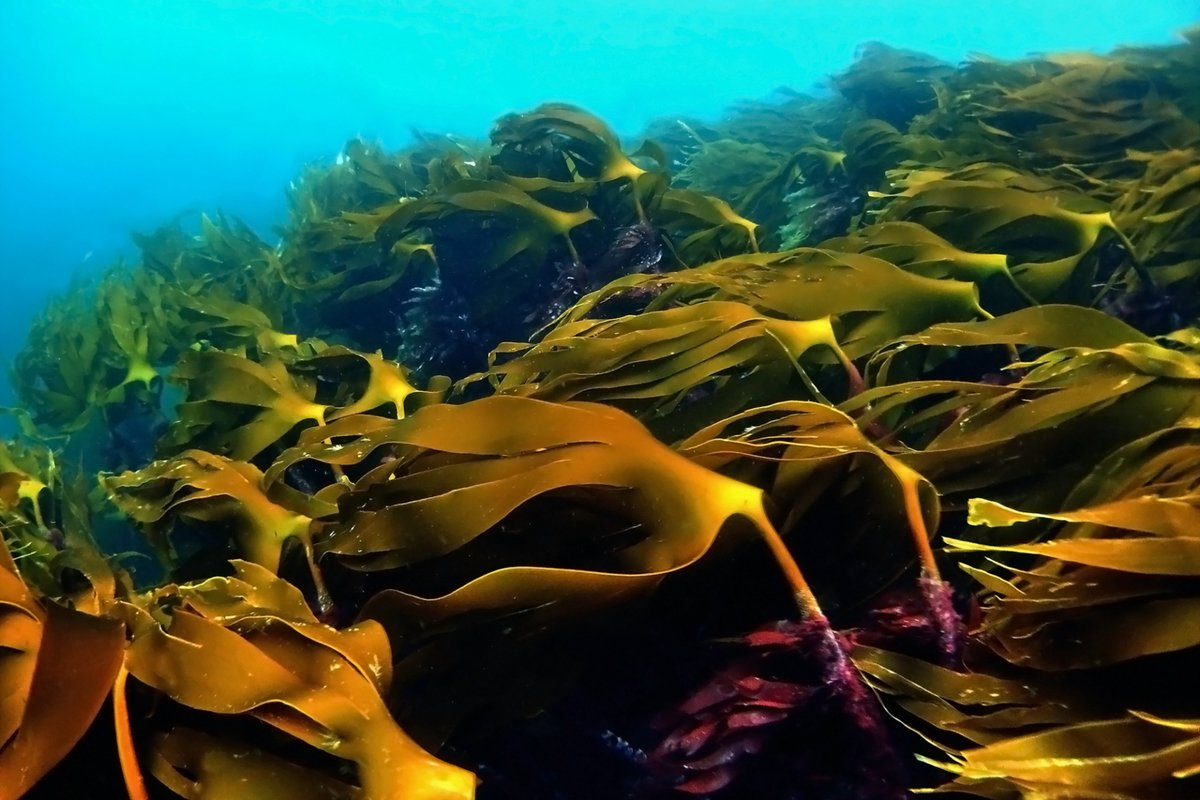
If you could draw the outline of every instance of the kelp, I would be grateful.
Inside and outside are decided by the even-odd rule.
[[[359,353],[340,346],[328,347],[320,343],[307,343],[302,352],[267,354],[253,360],[243,355],[215,350],[190,351],[180,359],[172,379],[184,385],[185,397],[178,410],[178,419],[163,440],[172,451],[203,445],[216,453],[249,462],[273,447],[273,453],[289,443],[285,437],[307,425],[322,425],[338,417],[379,409],[398,417],[420,404],[439,400],[439,382],[427,391],[413,386],[404,367],[377,354]]]
[[[0,796],[73,796],[93,763],[97,796],[430,797],[489,798],[849,795],[900,800],[921,789],[994,798],[1190,798],[1196,794],[1199,703],[1187,686],[1196,664],[1197,379],[1196,285],[1197,37],[1174,46],[1000,60],[976,55],[961,66],[872,43],[820,99],[789,92],[735,106],[721,121],[669,120],[631,151],[605,122],[571,104],[549,103],[499,119],[485,143],[423,133],[398,152],[358,138],[291,185],[289,217],[273,247],[233,217],[198,215],[136,237],[138,260],[112,266],[46,306],[13,366],[24,436],[0,449]]]
[[[1115,450],[1086,476],[1054,513],[1027,514],[984,499],[972,501],[969,520],[975,525],[1004,526],[1040,519],[1065,523],[1050,541],[1008,545],[994,552],[1038,556],[1038,566],[1022,570],[1011,582],[986,581],[1001,588],[980,637],[1012,663],[1050,670],[1096,667],[1155,654],[1181,651],[1196,645],[1195,600],[1188,595],[1196,588],[1195,558],[1189,555],[1197,518],[1197,447],[1194,426],[1168,427]],[[1064,652],[1053,647],[1067,629],[1078,645]],[[953,542],[953,548],[988,549],[985,543]]]
[[[1196,215],[1196,193],[1200,183],[1200,153],[1193,149],[1130,156],[1145,164],[1145,172],[1114,204],[1113,213],[1115,222],[1128,231],[1136,255],[1154,282],[1154,286],[1138,286],[1134,298],[1144,298],[1159,306],[1159,318],[1150,323],[1173,329],[1179,327],[1183,320],[1196,318],[1197,281],[1200,265],[1195,256],[1200,222]]]
[[[683,566],[700,557],[729,517],[740,516],[764,525],[757,490],[704,471],[669,451],[631,418],[605,406],[587,403],[550,403],[526,398],[497,396],[461,405],[434,405],[380,428],[373,424],[363,436],[333,444],[312,442],[281,458],[281,465],[302,458],[341,464],[359,463],[384,444],[393,448],[394,456],[359,479],[352,490],[338,498],[339,520],[321,534],[320,553],[335,555],[359,569],[387,569],[444,555],[483,534],[526,500],[547,492],[574,487],[612,488],[613,499],[640,531],[610,564],[634,571],[639,565],[648,575],[627,581],[629,589],[655,581],[667,570]],[[537,575],[539,568],[513,568],[484,576],[464,588],[499,600]],[[598,575],[595,585],[621,589],[626,580]],[[339,440],[351,433],[353,417],[337,430]],[[511,421],[507,430],[491,424],[498,417]],[[579,577],[581,591],[589,580]],[[564,588],[574,579],[564,575]],[[537,426],[516,423],[537,420]]]
[[[767,392],[769,384],[787,385],[789,373],[796,373],[814,397],[822,396],[800,360],[816,347],[827,360],[831,354],[845,373],[846,394],[856,390],[859,373],[838,345],[829,318],[801,321],[764,318],[742,303],[709,301],[612,320],[583,320],[557,327],[535,345],[502,346],[493,352],[487,378],[495,392],[559,401],[579,399],[604,402],[652,417],[669,415],[681,404],[703,403],[726,412],[741,410],[748,401],[747,382]]]
[[[883,688],[899,697],[899,706],[926,723],[967,738],[974,745],[963,749],[947,745],[941,765],[957,777],[943,789],[994,798],[1013,796],[1187,797],[1197,789],[1193,699],[1158,693],[1139,679],[1131,680],[1120,672],[1134,663],[1144,676],[1190,669],[1189,651],[1195,647],[1195,571],[1187,549],[1194,538],[1196,427],[1191,423],[1161,430],[1116,449],[1083,478],[1055,513],[1028,513],[982,498],[971,501],[969,521],[978,526],[1001,527],[1046,520],[1056,529],[1016,543],[988,544],[986,535],[948,542],[956,552],[987,552],[990,557],[985,567],[964,567],[986,590],[978,641],[1011,667],[956,674],[883,652],[855,651],[857,662]]]
[[[1123,162],[1127,150],[1164,150],[1188,146],[1200,135],[1200,125],[1185,116],[1154,89],[1152,80],[1127,67],[1098,58],[1080,55],[1048,59],[1057,73],[1015,90],[1003,93],[993,104],[979,103],[980,121],[990,134],[1015,138],[1022,147],[1044,159],[1078,166],[1091,173],[1113,178],[1113,165]]]
[[[657,207],[664,218],[663,228],[673,241],[673,250],[684,265],[693,266],[706,261],[739,253],[759,251],[756,224],[737,213],[725,201],[688,190],[675,190],[665,193]]]
[[[825,587],[820,577],[814,578],[824,597],[836,597],[838,605],[850,605],[876,595],[917,562],[932,579],[940,574],[928,542],[940,514],[934,486],[895,457],[873,444],[849,416],[818,402],[788,401],[743,411],[699,430],[675,445],[677,450],[700,464],[762,488],[779,516],[778,528],[809,564],[816,556],[831,564],[854,555],[860,567],[855,577],[840,576],[836,584]],[[828,514],[820,505],[836,509],[839,531],[836,537],[805,535],[802,521]],[[950,654],[957,644],[947,639],[939,643]],[[906,528],[910,536],[896,536]]]
[[[1095,255],[1108,238],[1127,243],[1129,238],[1117,227],[1107,206],[1085,195],[1005,168],[975,165],[962,171],[931,175],[917,169],[894,179],[899,189],[881,215],[884,220],[918,223],[955,245],[985,253],[1003,253],[1009,260],[1009,269],[1024,293],[1041,302],[1073,302],[1088,306],[1095,300],[1093,284],[1100,272]],[[1102,278],[1112,282],[1140,265],[1130,260],[1123,269]]]
[[[317,543],[318,555],[359,571],[391,573],[396,583],[373,594],[360,613],[387,626],[393,640],[407,642],[412,652],[401,664],[410,682],[431,681],[420,665],[442,662],[490,624],[503,624],[512,637],[495,645],[498,650],[537,648],[541,630],[553,631],[569,620],[642,597],[668,576],[700,561],[715,545],[719,533],[756,530],[782,565],[781,586],[792,586],[802,607],[817,620],[816,602],[764,512],[761,490],[699,467],[658,442],[632,418],[606,406],[587,403],[550,403],[526,398],[498,396],[460,405],[432,405],[405,419],[384,424],[348,417],[336,423],[337,445],[310,439],[282,456],[267,477],[269,483],[307,461],[343,468],[369,466],[352,488],[336,495],[336,513],[322,526]],[[453,678],[460,691],[457,703],[428,710],[439,722],[415,716],[417,728],[445,732],[447,712],[456,719],[471,712],[470,703],[494,706],[507,691],[498,688],[485,700],[460,684],[483,678],[472,670]],[[553,544],[538,527],[521,530],[526,508],[549,503],[576,520],[573,536]],[[741,518],[741,530],[729,523]]]
[[[162,587],[152,595],[122,599],[98,582],[102,603],[85,612],[64,606],[25,587],[6,546],[0,553],[0,609],[3,613],[3,677],[9,685],[0,717],[5,743],[0,755],[5,797],[20,797],[80,740],[111,693],[116,725],[114,734],[129,797],[147,797],[132,733],[156,727],[160,716],[171,716],[159,703],[155,714],[131,720],[126,694],[141,694],[147,686],[177,704],[216,715],[242,714],[356,765],[355,775],[319,772],[263,750],[261,732],[250,741],[216,740],[183,726],[160,734],[142,755],[163,784],[181,797],[221,797],[229,787],[255,785],[263,796],[473,798],[475,776],[428,756],[396,727],[381,698],[390,680],[389,645],[380,628],[369,621],[338,631],[319,623],[296,588],[255,564],[233,561],[237,576]],[[209,653],[215,645],[222,653],[221,667],[215,668]],[[103,578],[103,568],[88,575]]]
[[[914,117],[931,109],[936,101],[935,84],[952,72],[951,66],[921,53],[893,48],[881,42],[870,42],[859,46],[856,62],[851,68],[833,78],[833,85],[854,106],[870,117],[880,119],[893,125],[903,125]]]
[[[22,796],[77,744],[96,718],[120,667],[124,645],[121,624],[57,605],[34,594],[24,582],[5,541],[0,544],[0,683],[4,699],[0,706],[0,795],[10,799]]]
[[[52,302],[41,319],[37,320],[14,364],[14,385],[36,424],[55,434],[75,434],[87,426],[99,410],[102,414],[125,405],[157,405],[156,383],[161,384],[161,374],[202,337],[209,337],[228,347],[279,341],[283,314],[276,310],[284,293],[269,284],[267,250],[241,223],[201,216],[202,235],[188,238],[177,223],[137,240],[143,251],[142,267],[133,271],[119,262],[91,285],[81,285],[73,294]]]
[[[239,556],[274,573],[280,572],[285,547],[294,543],[301,548],[322,604],[327,605],[323,584],[313,557],[312,533],[313,521],[302,513],[276,504],[265,494],[262,474],[253,465],[221,458],[199,450],[192,450],[168,460],[155,462],[142,470],[104,478],[103,484],[113,502],[126,514],[141,525],[167,566],[183,562],[186,549],[174,545],[172,534],[183,521],[219,522],[222,535],[233,537]]]
[[[731,206],[742,207],[750,193],[763,178],[777,172],[787,157],[756,143],[749,144],[727,139],[718,139],[711,142],[703,142],[698,150],[689,157],[687,165],[676,175],[676,181],[691,190],[713,195],[726,195]],[[733,193],[726,193],[726,187],[733,188]]]
[[[225,739],[213,750],[186,728],[177,728],[153,746],[152,772],[180,797],[220,797],[224,787],[255,785],[264,797],[297,796],[463,798],[474,797],[475,776],[427,755],[395,725],[381,698],[390,680],[389,646],[380,626],[367,621],[337,632],[318,622],[296,589],[262,568],[236,563],[237,576],[160,589],[156,604],[174,600],[167,624],[155,619],[152,612],[130,604],[123,608],[133,637],[124,661],[131,677],[184,706],[217,715],[244,715],[322,751],[356,765],[354,782],[327,775],[308,780],[312,771],[266,754],[249,742]],[[223,653],[221,664],[214,664],[206,654],[215,650]],[[213,770],[211,761],[219,759],[221,768]]]
[[[1064,306],[1043,306],[983,322],[935,326],[879,357],[878,373],[868,373],[875,386],[841,405],[864,425],[882,425],[888,440],[904,442],[916,449],[904,455],[905,462],[934,481],[943,497],[963,506],[971,493],[985,491],[1002,502],[1020,496],[1027,508],[1055,508],[1096,459],[1144,435],[1178,424],[1196,412],[1194,382],[1199,375],[1195,350],[1163,347],[1127,326],[1095,312]],[[885,382],[893,367],[890,357],[915,343],[946,346],[1015,345],[1058,348],[1013,366],[1023,372],[1013,380],[979,383],[944,380]]]
[[[0,445],[0,523],[7,552],[17,561],[23,561],[22,574],[26,583],[48,594],[57,588],[54,576],[54,563],[67,545],[67,535],[62,528],[69,528],[73,545],[77,536],[87,537],[87,530],[63,519],[63,501],[70,491],[63,483],[63,478],[53,451],[45,446],[31,445],[22,447],[15,442]],[[70,519],[72,523],[86,522],[86,515],[84,520]]]
[[[1003,253],[968,252],[957,247],[924,226],[913,222],[883,222],[861,228],[850,236],[824,241],[822,247],[841,252],[860,252],[886,261],[915,274],[938,279],[950,279],[975,283],[979,288],[981,304],[995,313],[1037,303],[1016,278],[1008,264],[1008,256]]]
[[[871,352],[893,339],[940,321],[967,320],[988,315],[979,307],[976,286],[964,281],[928,278],[900,270],[888,262],[873,257],[818,248],[801,248],[790,251],[724,259],[689,270],[659,275],[635,275],[617,280],[586,296],[562,317],[559,324],[568,324],[584,317],[607,300],[634,293],[651,299],[642,306],[651,311],[677,303],[722,300],[740,301],[767,315],[805,322],[831,316],[839,345],[852,360]]]

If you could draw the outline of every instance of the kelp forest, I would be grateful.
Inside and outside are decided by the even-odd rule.
[[[287,222],[268,234],[219,214],[180,216],[135,237],[140,257],[87,275],[41,310],[11,368],[19,433],[0,448],[0,798],[530,800],[642,799],[897,800],[922,792],[994,800],[1195,800],[1200,791],[1200,486],[1200,29],[1171,46],[953,63],[873,43],[818,96],[788,92],[735,106],[721,122],[664,117],[631,143],[585,110],[556,102],[497,119],[486,142],[424,133],[398,153],[356,138],[330,163],[309,166],[290,184]]]

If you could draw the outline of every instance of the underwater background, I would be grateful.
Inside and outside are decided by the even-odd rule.
[[[1200,791],[1200,251],[1200,16],[1193,4],[917,3],[215,3],[15,2],[0,9],[3,115],[0,346],[11,384],[0,413],[0,800],[78,797],[141,800],[912,800],[923,793],[990,800],[1195,800]]]

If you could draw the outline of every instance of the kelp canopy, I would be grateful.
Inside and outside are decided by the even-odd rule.
[[[954,64],[872,43],[821,99],[798,95],[738,106],[721,122],[662,120],[635,151],[585,110],[557,103],[500,118],[485,144],[428,136],[399,152],[352,140],[334,165],[311,167],[291,185],[291,212],[276,245],[220,214],[138,236],[139,262],[114,266],[46,306],[12,367],[23,434],[0,449],[0,797],[292,798],[907,798],[918,790],[1003,800],[1186,800],[1200,790],[1200,506],[1200,35],[1173,47]]]

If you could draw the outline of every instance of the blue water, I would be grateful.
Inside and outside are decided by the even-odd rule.
[[[1163,43],[1199,16],[1194,0],[1145,2],[1021,0],[1017,2],[700,0],[485,2],[399,0],[236,2],[229,0],[2,0],[0,8],[0,355],[6,366],[41,303],[80,270],[98,270],[120,255],[131,255],[129,231],[147,230],[188,208],[239,215],[266,238],[284,213],[284,188],[305,162],[332,158],[349,136],[361,135],[398,148],[414,129],[483,136],[496,116],[549,100],[573,101],[605,117],[617,130],[633,135],[652,117],[677,114],[715,117],[735,99],[764,96],[781,84],[807,91],[850,63],[857,44],[874,39],[957,61],[975,50],[1006,58],[1049,50],[1107,50],[1120,43]]]

